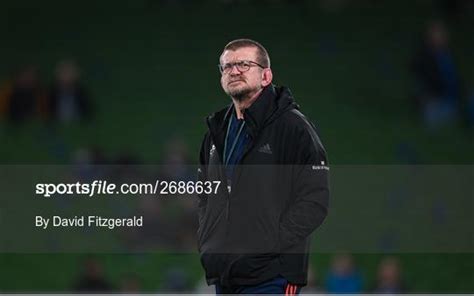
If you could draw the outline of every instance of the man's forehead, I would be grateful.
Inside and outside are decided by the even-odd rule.
[[[257,49],[254,47],[244,47],[234,50],[225,50],[221,56],[221,62],[225,63],[240,60],[251,60],[251,61],[255,60],[257,53]]]

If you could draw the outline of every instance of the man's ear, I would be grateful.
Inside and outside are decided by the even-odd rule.
[[[265,68],[267,69],[263,69],[262,76],[262,81],[261,83],[262,87],[266,87],[268,85],[272,83],[273,76],[272,72],[270,68]]]

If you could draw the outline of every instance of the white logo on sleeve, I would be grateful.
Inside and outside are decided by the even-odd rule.
[[[312,168],[314,170],[325,170],[329,171],[329,167],[325,165],[325,161],[321,161],[320,164],[321,165],[313,165]]]

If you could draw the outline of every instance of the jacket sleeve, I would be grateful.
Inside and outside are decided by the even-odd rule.
[[[291,176],[293,184],[293,196],[287,209],[284,213],[280,221],[280,250],[283,251],[307,238],[316,229],[320,226],[326,217],[328,212],[329,198],[329,170],[326,153],[313,125],[305,120],[304,128],[295,134],[298,138],[292,143],[299,143],[295,145],[295,161],[292,167]]]

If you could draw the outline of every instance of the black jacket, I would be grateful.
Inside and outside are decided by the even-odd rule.
[[[263,90],[261,95],[243,114],[250,140],[239,165],[235,168],[230,188],[221,162],[228,121],[233,110],[233,104],[207,118],[209,129],[202,143],[198,176],[201,181],[223,181],[216,195],[199,195],[199,216],[198,245],[208,284],[220,284],[225,286],[257,284],[281,274],[292,284],[306,285],[307,279],[309,236],[323,221],[327,215],[329,194],[328,178],[329,170],[325,151],[313,126],[298,109],[288,88],[270,86]]]

